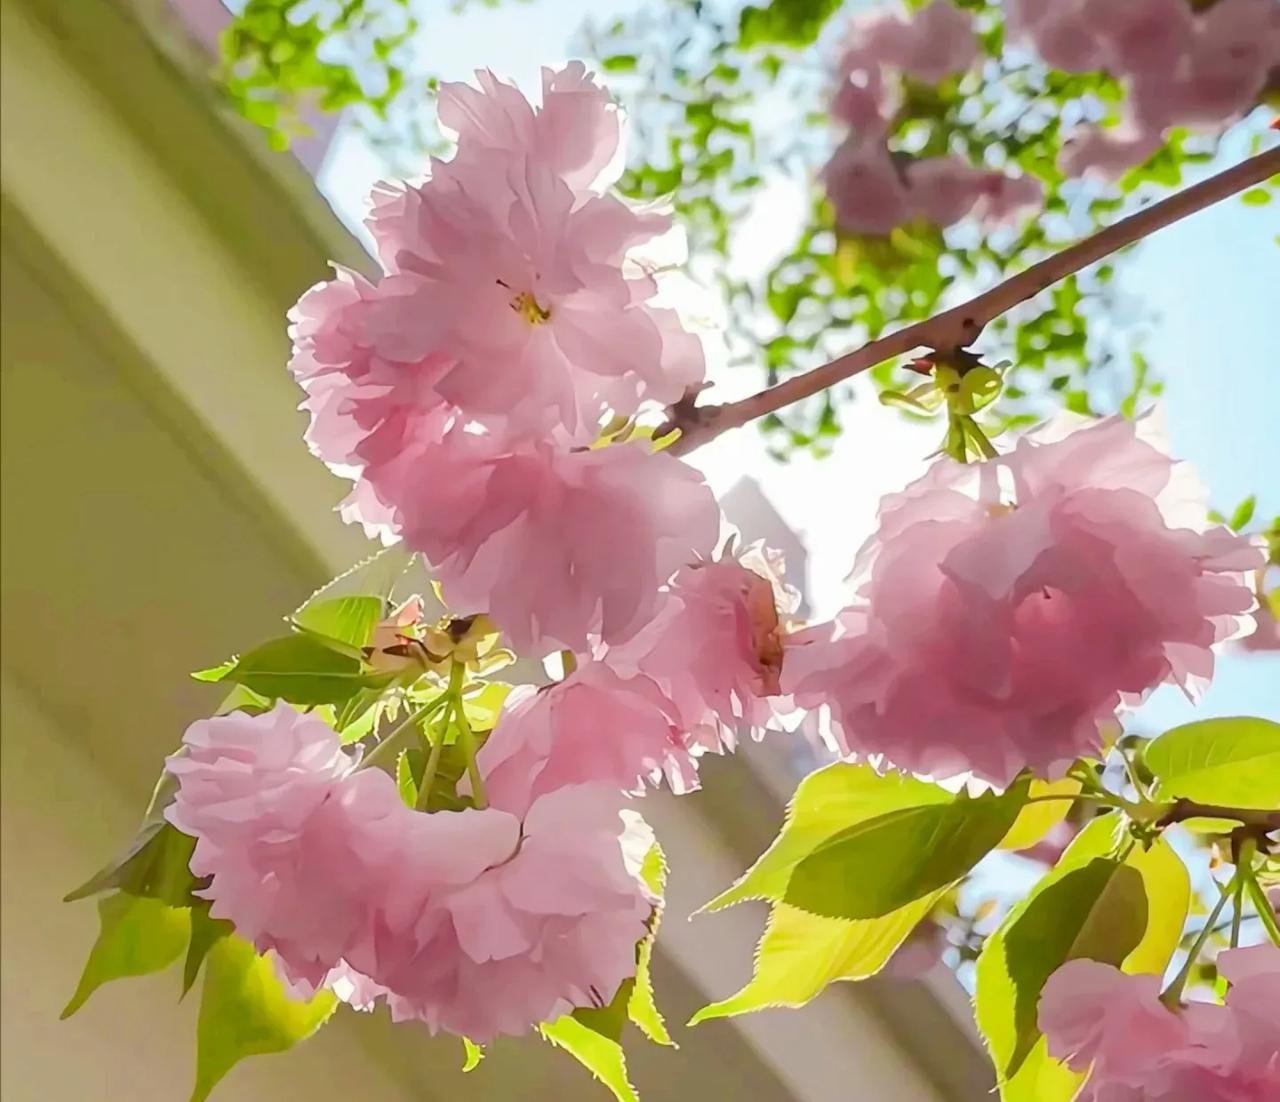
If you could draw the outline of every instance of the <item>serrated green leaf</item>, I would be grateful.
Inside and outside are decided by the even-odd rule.
[[[828,918],[871,919],[886,915],[961,878],[1008,833],[1025,802],[1028,783],[1024,778],[1000,795],[989,791],[973,799],[963,791],[947,802],[898,809],[855,823],[820,843],[795,866],[783,899],[790,905]]]
[[[916,926],[933,908],[944,892],[937,892],[876,919],[851,921],[817,916],[782,903],[774,903],[756,956],[752,980],[734,995],[699,1010],[690,1021],[690,1026],[709,1019],[733,1016],[771,1007],[799,1007],[810,1001],[832,982],[863,980],[879,971]]]
[[[164,819],[164,811],[172,803],[177,790],[177,779],[165,770],[156,786],[139,830],[124,852],[80,886],[64,896],[64,902],[74,902],[115,888],[135,896],[154,898],[176,907],[190,907],[198,901],[192,892],[201,884],[190,872],[189,863],[196,840],[181,833]]]
[[[224,679],[235,666],[237,660],[233,657],[216,666],[192,672],[190,675],[193,679],[204,682],[215,683]]]
[[[1073,805],[1072,799],[1046,799],[1046,797],[1073,797],[1081,791],[1081,782],[1072,778],[1064,778],[1056,781],[1032,780],[1028,789],[1028,801],[1020,811],[1011,828],[999,843],[999,849],[1020,850],[1030,848],[1039,842],[1059,823],[1066,817]]]
[[[271,962],[256,954],[252,946],[233,934],[218,940],[207,955],[197,1030],[197,1071],[191,1102],[204,1102],[213,1088],[235,1064],[246,1057],[284,1051],[314,1033],[332,1015],[338,1001],[332,993],[324,990],[307,1003],[293,1001],[286,993]]]
[[[359,595],[336,597],[310,601],[297,610],[291,617],[291,623],[300,630],[359,649],[369,644],[375,628],[385,614],[386,606],[381,597]]]
[[[641,878],[649,889],[660,901],[655,908],[648,924],[648,933],[637,946],[637,967],[633,985],[627,1000],[627,1016],[651,1042],[676,1048],[655,1001],[651,971],[652,955],[662,915],[667,875],[667,864],[661,847],[655,841],[646,855],[640,871]]]
[[[65,1019],[75,1013],[99,986],[114,979],[148,974],[162,970],[176,960],[187,944],[191,930],[189,910],[174,908],[154,898],[140,898],[120,892],[100,900],[98,904],[100,930],[76,989],[60,1016]]]
[[[233,926],[229,921],[210,917],[210,903],[203,901],[190,909],[191,934],[184,963],[182,998],[190,991],[209,952],[220,939],[233,933]]]
[[[988,938],[977,964],[975,1006],[979,1028],[986,1040],[1002,1084],[1016,1085],[1006,1098],[1028,1099],[1028,1080],[1065,1081],[1065,1076],[1044,1068],[1034,1073],[1022,1071],[1039,1038],[1036,1016],[1040,991],[1049,975],[1067,960],[1086,957],[1114,963],[1128,973],[1162,972],[1175,951],[1187,914],[1191,891],[1185,866],[1162,838],[1147,851],[1128,843],[1118,813],[1095,818],[1076,838],[1057,864],[1009,914],[998,930]]]
[[[573,1015],[566,1015],[555,1022],[539,1026],[541,1036],[554,1046],[564,1049],[592,1073],[595,1078],[611,1091],[618,1102],[639,1102],[639,1098],[628,1079],[625,1056],[619,1042],[584,1024]]]
[[[222,678],[245,686],[262,695],[301,705],[343,704],[364,689],[381,687],[389,682],[388,676],[368,673],[359,659],[334,650],[311,635],[292,635],[270,641],[240,656]]]
[[[708,913],[747,899],[782,900],[796,866],[822,843],[858,823],[901,809],[947,804],[953,800],[952,794],[933,784],[898,773],[879,774],[869,765],[838,762],[812,773],[801,782],[789,806],[783,828],[768,849],[736,883],[700,909]]]
[[[1037,1041],[1017,1072],[1000,1087],[1000,1102],[1072,1102],[1085,1078],[1085,1074],[1074,1072],[1066,1065],[1048,1055],[1046,1039],[1042,1036]]]
[[[418,782],[417,778],[421,772],[422,758],[420,752],[415,750],[405,750],[400,753],[397,759],[396,774],[397,786],[401,800],[408,807],[412,808],[416,806],[418,791]],[[416,754],[419,763],[416,772],[411,754]]]
[[[1157,780],[1153,795],[1160,800],[1172,800],[1180,797],[1206,803],[1271,811],[1280,806],[1280,723],[1256,717],[1224,717],[1194,722],[1173,728],[1146,744],[1142,759]]]

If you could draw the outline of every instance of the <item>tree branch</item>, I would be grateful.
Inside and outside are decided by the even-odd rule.
[[[1211,804],[1205,804],[1179,797],[1157,821],[1157,826],[1163,826],[1195,818],[1218,818],[1231,820],[1265,832],[1280,830],[1280,811],[1268,811]]]
[[[672,407],[664,432],[678,427],[683,434],[669,449],[678,455],[692,451],[724,432],[817,393],[881,363],[923,347],[946,353],[972,344],[990,321],[1072,274],[1173,223],[1280,173],[1280,148],[1256,154],[1237,165],[1139,211],[1023,271],[965,303],[869,343],[826,364],[735,402],[698,408],[693,397]]]

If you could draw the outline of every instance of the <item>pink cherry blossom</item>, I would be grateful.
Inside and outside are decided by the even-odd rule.
[[[782,686],[803,707],[829,706],[835,742],[842,753],[882,755],[899,768],[942,776],[967,771],[997,783],[1007,783],[1025,766],[1042,775],[1057,775],[1076,757],[1100,748],[1099,728],[1119,707],[1165,681],[1195,689],[1213,674],[1213,645],[1239,632],[1254,601],[1245,574],[1261,566],[1262,554],[1249,540],[1220,527],[1202,532],[1170,525],[1155,498],[1170,487],[1174,462],[1136,434],[1133,423],[1112,417],[1053,442],[1034,434],[1021,439],[1012,454],[973,467],[940,457],[920,480],[881,501],[879,532],[864,545],[855,564],[859,600],[830,623],[790,636]]]
[[[382,503],[391,508],[391,522],[409,547],[422,551],[435,570],[451,608],[461,614],[487,610],[516,650],[544,652],[551,649],[586,650],[589,636],[615,642],[629,636],[653,614],[659,599],[658,588],[683,564],[710,552],[719,533],[719,513],[712,493],[696,470],[671,456],[639,443],[568,452],[538,445],[503,452],[491,438],[469,434],[455,425],[438,432],[434,443],[405,451],[383,466],[367,468],[364,478]]]
[[[1110,129],[1093,126],[1081,128],[1072,133],[1059,154],[1058,167],[1069,177],[1095,176],[1110,180],[1117,179],[1129,169],[1146,161],[1163,146],[1163,133],[1157,129],[1144,129],[1131,120],[1120,126]]]
[[[352,954],[351,966],[385,991],[394,1020],[421,1019],[431,1029],[461,1034],[483,1044],[500,1034],[522,1034],[577,1007],[606,1006],[624,980],[634,975],[636,943],[643,938],[655,902],[638,874],[653,836],[635,814],[620,811],[621,796],[607,784],[562,787],[535,800],[523,817],[518,847],[505,859],[453,889],[434,890],[426,907],[384,910],[372,937]],[[412,881],[412,864],[400,875]]]
[[[935,84],[949,76],[966,72],[978,58],[978,46],[973,31],[972,16],[946,0],[932,0],[927,5],[906,17],[890,12],[877,12],[855,18],[851,23],[843,51],[847,68],[856,57],[858,67],[898,70],[922,82]]]
[[[601,662],[586,663],[562,682],[535,692],[520,687],[512,694],[477,759],[491,804],[520,813],[537,797],[568,785],[599,781],[625,791],[640,791],[646,782],[666,776],[676,792],[696,787],[696,769],[674,705],[647,676],[622,676]]]
[[[455,133],[458,146],[455,168],[477,151],[520,149],[550,169],[574,189],[591,187],[613,160],[620,143],[620,117],[606,90],[596,84],[581,61],[572,61],[563,70],[542,69],[542,103],[536,111],[515,86],[499,80],[490,70],[478,70],[475,75],[479,89],[458,81],[441,84],[438,99],[438,115],[441,125]]]
[[[1078,1098],[1083,1102],[1262,1102],[1280,1092],[1280,1023],[1273,1012],[1280,994],[1280,949],[1267,945],[1222,952],[1218,959],[1219,971],[1231,981],[1224,1005],[1192,1001],[1175,1012],[1159,1001],[1160,978],[1153,975],[1125,975],[1112,966],[1089,960],[1069,961],[1052,974],[1042,990],[1038,1022],[1047,1039],[1049,1054],[1090,1075]]]
[[[1181,62],[1191,43],[1193,32],[1193,15],[1191,6],[1183,0],[1126,0],[1121,5],[1108,0],[1083,0],[1082,17],[1100,41],[1102,52],[1102,67],[1116,75],[1174,67]]]
[[[838,224],[845,232],[876,235],[886,235],[911,218],[903,174],[895,164],[884,142],[851,135],[840,144],[822,171],[822,178]]]
[[[240,934],[262,950],[275,949],[291,973],[316,981],[326,973],[360,926],[360,908],[348,894],[326,892],[334,869],[351,858],[348,806],[335,795],[353,765],[332,729],[320,719],[302,714],[282,703],[271,711],[255,717],[238,712],[194,723],[184,735],[184,751],[169,757],[167,768],[180,781],[177,794],[165,817],[179,830],[197,839],[190,866],[195,876],[212,878],[208,887],[199,893],[213,901],[212,916],[232,920]]]
[[[645,677],[656,683],[679,716],[681,728],[707,748],[732,747],[736,733],[749,727],[758,735],[773,716],[767,698],[779,695],[784,633],[778,611],[789,612],[794,602],[782,591],[773,567],[760,548],[751,548],[742,556],[689,565],[675,575],[658,614],[627,643],[609,650],[604,659],[611,668],[630,677]]]
[[[1084,11],[1084,0],[1059,0],[1051,4],[1029,4],[1024,1],[1019,6],[1018,24],[1025,32],[1035,50],[1046,63],[1054,68],[1073,73],[1094,71],[1102,68],[1106,57],[1103,41],[1097,34]]]

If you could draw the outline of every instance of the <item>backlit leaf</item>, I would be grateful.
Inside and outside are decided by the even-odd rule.
[[[317,638],[307,635],[292,635],[270,641],[240,656],[223,678],[243,685],[265,696],[285,700],[299,705],[342,704],[364,689],[387,684],[389,677],[367,672],[359,659],[336,651]]]
[[[1032,779],[1028,792],[1028,801],[1021,810],[1009,831],[999,843],[999,849],[1022,850],[1036,845],[1059,823],[1063,821],[1073,805],[1072,798],[1045,799],[1045,797],[1072,797],[1080,792],[1081,782],[1072,778],[1065,778],[1055,781]]]
[[[854,921],[817,916],[784,903],[774,903],[756,955],[753,975],[748,984],[731,997],[700,1009],[691,1020],[690,1025],[714,1018],[727,1017],[775,1006],[802,1007],[832,982],[862,980],[878,972],[915,927],[931,911],[943,893],[938,891],[879,918]]]
[[[1144,751],[1144,762],[1156,778],[1155,798],[1169,801],[1181,797],[1201,802],[1264,810],[1280,808],[1280,723],[1256,717],[1224,717],[1193,722],[1171,729],[1148,744]]]
[[[1003,795],[987,792],[973,799],[964,790],[947,802],[894,810],[857,823],[822,841],[796,865],[784,893],[785,902],[815,914],[846,919],[872,919],[889,913],[961,878],[1008,833],[1026,799],[1027,781],[1016,782]]]
[[[900,773],[879,774],[870,765],[839,762],[812,773],[801,782],[789,806],[784,826],[769,848],[735,884],[703,907],[702,911],[715,911],[743,900],[764,898],[782,900],[796,866],[822,843],[857,824],[900,809],[949,804],[954,796],[940,787]]]
[[[189,911],[183,908],[174,908],[157,899],[137,897],[120,892],[100,900],[98,905],[100,932],[90,954],[75,992],[60,1015],[64,1019],[76,1012],[99,986],[114,979],[147,974],[162,970],[178,958],[187,944],[191,928]]]
[[[208,952],[197,1029],[197,1072],[191,1102],[202,1102],[232,1067],[245,1057],[284,1051],[314,1033],[332,1015],[338,1001],[330,991],[322,991],[306,1003],[289,998],[270,961],[256,954],[252,946],[235,935],[220,938]]]
[[[362,648],[369,643],[374,629],[385,614],[385,602],[378,596],[341,596],[312,601],[299,608],[291,618],[291,623],[300,630],[342,643],[354,648]]]
[[[611,1091],[618,1102],[639,1102],[639,1098],[628,1079],[625,1056],[619,1042],[589,1027],[572,1015],[566,1015],[556,1021],[539,1027],[541,1035],[552,1044],[567,1051],[585,1067],[606,1087]]]

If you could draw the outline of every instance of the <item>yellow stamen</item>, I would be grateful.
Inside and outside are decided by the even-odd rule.
[[[543,308],[530,292],[521,292],[512,299],[511,304],[512,309],[521,314],[530,325],[542,325],[549,320],[551,315],[549,310]]]

